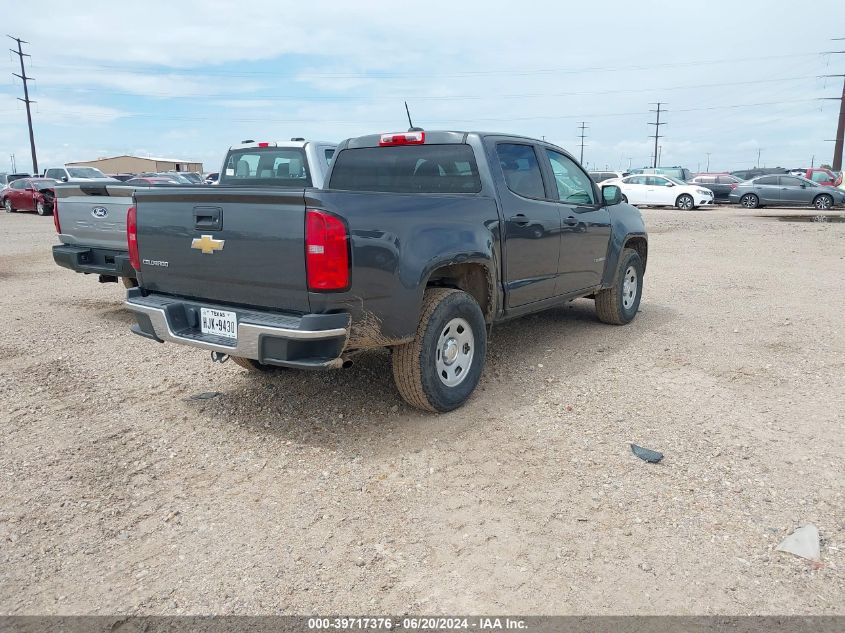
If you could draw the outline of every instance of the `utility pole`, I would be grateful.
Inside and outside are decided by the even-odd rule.
[[[761,148],[758,148],[757,153],[756,169],[760,167],[760,162]]]
[[[12,173],[16,173],[17,172],[16,167],[15,156],[16,155],[12,154],[10,156],[10,160],[12,168]]]
[[[838,171],[842,169],[843,155],[843,148],[845,137],[845,79],[843,79],[843,88],[841,97],[838,98],[840,101],[840,108],[836,135],[832,165],[833,170]],[[845,54],[845,50],[829,51],[826,54]],[[845,74],[839,75],[826,75],[823,77],[841,77],[845,78]],[[834,41],[838,41],[845,40],[845,38],[833,38]],[[837,98],[827,98],[832,100]]]
[[[654,167],[659,167],[662,163],[661,159],[662,151],[662,145],[659,145],[658,148],[657,159],[657,163]]]
[[[24,98],[19,100],[25,103],[26,108],[32,159],[33,169],[33,175],[38,175],[38,167],[34,137],[30,104],[35,102],[29,99],[28,86],[27,82],[33,78],[26,75],[24,63],[24,57],[32,57],[22,52],[22,44],[29,44],[27,42],[15,37],[8,35],[9,38],[17,42],[17,50],[9,49],[13,53],[19,56],[21,74],[11,73],[15,76],[20,78],[23,82],[24,94]]]
[[[581,134],[579,135],[580,139],[580,163],[583,164],[584,158],[584,140],[586,135],[584,131],[590,128],[586,127],[586,122],[581,121],[579,127]]]
[[[632,166],[632,157],[629,157],[627,158],[628,162],[628,171],[630,171]]]
[[[710,169],[710,158],[711,154],[712,153],[708,152],[706,154],[707,159],[706,164],[706,172],[709,173]]]
[[[654,162],[653,166],[655,169],[658,165],[659,160],[658,151],[658,140],[661,136],[659,133],[659,129],[661,125],[665,125],[667,123],[659,121],[661,112],[665,112],[666,110],[661,110],[661,106],[666,104],[658,101],[655,105],[657,106],[656,110],[649,110],[656,113],[656,121],[652,123],[650,121],[649,125],[655,125],[654,144],[654,152],[653,156]]]

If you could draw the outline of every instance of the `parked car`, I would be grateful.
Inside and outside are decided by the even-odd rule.
[[[1,189],[9,184],[13,181],[18,179],[31,177],[31,175],[27,173],[0,173],[0,189]]]
[[[7,213],[18,211],[33,211],[42,216],[51,214],[53,210],[54,188],[58,181],[45,178],[20,178],[13,181],[0,192],[0,202]]]
[[[171,177],[156,175],[151,175],[147,176],[137,176],[125,182],[128,185],[142,186],[165,185],[176,185],[187,184]]]
[[[337,144],[301,139],[294,139],[290,141],[276,142],[258,142],[250,141],[231,147],[225,158],[223,167],[218,178],[218,185],[305,186],[321,187]]]
[[[810,168],[802,175],[806,178],[820,185],[826,186],[837,187],[842,184],[842,174],[840,173],[836,174],[830,170],[823,168]]]
[[[679,181],[686,182],[692,177],[692,172],[686,168],[678,166],[671,167],[641,168],[631,170],[630,174],[655,174],[669,176]]]
[[[782,174],[788,174],[788,170],[781,167],[777,167],[773,168],[756,168],[744,170],[731,171],[730,174],[744,181],[763,175]]]
[[[824,186],[802,177],[786,175],[765,175],[741,183],[730,193],[730,201],[751,209],[769,205],[778,205],[799,206],[810,205],[820,210],[826,210],[838,205],[845,203],[845,191],[829,186]]]
[[[49,168],[44,171],[43,176],[47,178],[51,178],[63,182],[115,182],[115,179],[107,176],[100,170],[92,167],[81,167],[67,166],[69,167]]]
[[[592,171],[588,173],[593,180],[598,184],[603,182],[607,180],[615,179],[619,179],[629,175],[629,172],[609,171]]]
[[[130,255],[141,286],[128,292],[126,305],[138,318],[132,331],[153,341],[181,343],[213,351],[213,357],[259,371],[275,366],[310,369],[349,366],[355,352],[371,348],[392,347],[392,372],[399,392],[410,405],[430,411],[449,411],[464,403],[476,387],[484,364],[488,327],[495,322],[555,306],[577,297],[593,297],[599,320],[622,325],[636,318],[647,260],[647,235],[639,210],[622,202],[618,185],[599,188],[569,153],[548,143],[519,136],[416,130],[348,139],[338,146],[322,190],[312,187],[314,171],[300,170],[288,149],[273,148],[264,156],[249,147],[228,159],[219,187],[139,189],[127,224]],[[244,189],[226,185],[235,179],[264,182],[279,178],[299,184],[288,188]],[[287,164],[280,178],[267,156],[277,165]],[[539,234],[523,227],[541,225]]]
[[[123,173],[117,174],[107,174],[107,177],[123,182],[127,181],[135,177],[135,174]]]
[[[202,175],[196,172],[166,172],[169,174],[173,173],[177,174],[188,181],[192,184],[206,184],[205,180]]]
[[[205,174],[204,179],[205,183],[210,185],[214,185],[218,184],[219,176],[219,172],[213,172]]]
[[[691,210],[701,206],[709,206],[714,204],[713,192],[699,185],[692,185],[668,176],[660,175],[635,174],[619,179],[607,181],[601,184],[618,184],[623,192],[623,200],[634,205],[657,206],[674,206],[683,210]]]
[[[708,174],[698,174],[689,181],[689,184],[694,184],[710,190],[713,193],[715,202],[729,202],[729,194],[742,180],[734,176],[722,173],[714,174]]]

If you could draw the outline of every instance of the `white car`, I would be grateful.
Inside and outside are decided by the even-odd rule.
[[[657,206],[673,206],[683,210],[689,210],[702,206],[714,206],[714,199],[712,191],[697,185],[692,185],[668,176],[652,174],[637,174],[618,179],[606,181],[601,184],[614,184],[620,186],[623,196],[623,200],[634,205]]]

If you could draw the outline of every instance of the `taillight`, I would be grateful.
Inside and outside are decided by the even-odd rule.
[[[341,290],[349,287],[349,266],[348,243],[346,226],[341,219],[322,210],[308,209],[306,213],[305,239],[307,282],[309,289],[317,291]]]
[[[54,225],[56,230],[58,234],[61,234],[61,228],[58,210],[58,199],[54,197],[53,204],[53,215]]]
[[[136,207],[134,206],[128,208],[126,222],[127,238],[130,263],[136,271],[140,271],[140,261],[137,240],[137,228]]]
[[[259,142],[258,145],[259,148],[266,148],[270,146],[270,143],[268,142]]]
[[[737,188],[737,183],[730,183],[730,189],[732,190]]]
[[[423,144],[425,140],[425,131],[413,131],[415,132],[399,133],[390,133],[382,134],[379,141],[379,146],[409,145],[410,144]]]

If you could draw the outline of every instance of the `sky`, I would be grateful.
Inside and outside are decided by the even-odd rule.
[[[582,2],[373,1],[288,3],[275,0],[125,3],[103,2],[68,3],[45,0],[33,11],[3,11],[3,32],[25,39],[27,74],[36,79],[30,85],[39,168],[121,154],[169,157],[203,162],[206,171],[217,171],[228,147],[247,139],[272,141],[300,137],[329,141],[408,128],[403,103],[407,99],[415,125],[428,129],[486,130],[544,138],[580,156],[579,124],[586,121],[584,161],[588,168],[613,169],[648,166],[652,163],[655,102],[663,102],[660,164],[715,171],[745,168],[763,166],[805,167],[831,162],[839,102],[822,98],[841,96],[842,79],[819,76],[845,73],[845,54],[824,54],[844,48],[845,18],[845,2],[820,0],[807,7],[785,2],[662,2],[605,0],[600,6]],[[22,90],[18,56],[0,57],[0,172],[10,170],[13,153],[18,171],[32,169]]]

